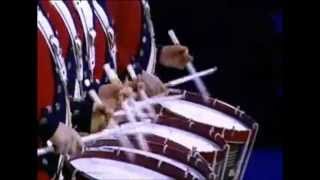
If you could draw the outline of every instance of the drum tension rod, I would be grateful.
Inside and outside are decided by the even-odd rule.
[[[212,104],[213,108],[216,104],[217,100],[218,99],[214,98]]]
[[[216,179],[216,175],[213,170],[212,171],[209,175],[208,179],[212,180]]]
[[[231,132],[231,136],[233,137],[235,133],[236,129],[235,131],[235,126],[233,126]]]
[[[209,135],[211,138],[213,134],[215,129],[213,125],[210,129],[209,134]]]
[[[167,145],[168,142],[168,138],[165,138],[164,143],[164,145]]]
[[[197,166],[199,162],[202,162],[201,158],[196,158],[195,163],[194,162],[195,166]]]
[[[120,148],[117,148],[116,152],[116,156],[119,156],[121,152]]]
[[[187,159],[188,162],[190,162],[191,158],[196,158],[196,154],[197,152],[196,147],[192,147],[192,148],[189,152]]]
[[[188,119],[189,123],[188,126],[191,130],[193,124],[195,123],[190,119]]]
[[[78,171],[79,170],[75,168],[72,174],[71,178],[72,180],[76,180],[76,175]]]
[[[185,172],[184,177],[186,180],[188,178],[189,170],[189,168],[187,168]]]
[[[169,145],[165,144],[162,151],[163,154],[166,154],[166,150],[168,146]]]
[[[160,159],[157,164],[157,167],[159,170],[162,164],[162,161]]]
[[[239,111],[239,114],[241,112],[240,107],[241,106],[237,106],[235,109],[235,110],[234,114],[237,115]]]

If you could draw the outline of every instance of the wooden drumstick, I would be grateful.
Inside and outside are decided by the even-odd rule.
[[[127,70],[130,76],[133,80],[136,80],[137,78],[137,76],[132,65],[130,63],[127,67]]]
[[[96,103],[102,106],[103,104],[102,100],[100,98],[96,92],[95,90],[91,89],[89,91],[89,95],[92,100]],[[121,136],[120,135],[119,140],[122,145],[127,147],[134,148],[134,146],[130,141],[127,136]],[[113,126],[115,127],[119,127],[118,123],[111,118],[110,117],[109,123]],[[87,78],[84,83],[87,88],[91,87],[90,86],[90,82]],[[134,158],[131,154],[127,154],[128,158],[130,158],[132,161]],[[84,140],[88,141],[93,138],[87,137]]]
[[[131,79],[136,80],[137,80],[137,76],[132,65],[130,64],[127,66],[127,70],[131,78]],[[138,91],[142,99],[145,100],[149,98],[146,93],[144,89],[138,89]],[[155,117],[155,111],[152,107],[151,105],[147,105],[146,108],[149,113],[152,117]]]
[[[111,83],[115,83],[120,82],[121,84],[121,82],[114,70],[112,69],[108,63],[104,65],[104,69],[111,82]],[[130,108],[127,103],[129,102],[127,101],[124,102],[123,101],[121,105],[124,110],[125,110],[127,119],[132,122],[136,122],[137,121],[133,114],[131,112]],[[138,133],[137,135],[138,141],[138,145],[139,143],[140,148],[146,151],[149,151],[149,146],[148,146],[144,137],[141,133]],[[130,101],[134,102],[136,101],[132,98],[128,98],[130,99]],[[135,111],[139,112],[140,109],[138,108],[136,108]]]
[[[202,96],[205,101],[209,101],[208,100],[210,96],[209,92],[208,92],[206,87],[202,80],[198,77],[196,77],[192,80],[194,80],[196,86],[200,92]],[[168,35],[169,35],[173,43],[173,44],[180,45],[180,43],[177,37],[172,29],[168,31]],[[190,61],[186,66],[190,74],[192,74],[192,75],[196,73],[196,70],[194,66]]]
[[[182,95],[173,95],[175,96],[157,97],[150,98],[148,99],[143,101],[137,102],[137,106],[140,107],[145,106],[145,104],[158,104],[165,101],[170,101],[178,99],[180,99],[184,96]],[[89,143],[87,142],[93,141],[106,136],[108,132],[109,129],[105,129],[100,132],[86,136],[81,138],[84,143]],[[53,153],[54,151],[54,147],[52,146],[48,146],[46,147],[37,149],[37,155],[40,156],[49,153]],[[119,110],[114,113],[115,116],[122,116],[126,114],[127,113],[123,110]],[[109,122],[114,122],[118,127],[118,125],[116,122],[112,121]],[[149,102],[146,102],[147,101]]]
[[[104,138],[110,134],[109,129],[105,129],[101,131],[93,134],[91,134],[87,136],[81,137],[81,141],[84,143],[88,143],[99,139]],[[40,156],[41,156],[48,153],[54,153],[55,151],[54,147],[51,145],[52,146],[48,146],[43,148],[39,148],[37,151],[37,155]]]
[[[212,74],[217,71],[218,68],[217,67],[213,67],[215,68],[211,68],[206,70],[201,71],[191,75],[185,76],[184,77],[173,80],[166,83],[165,84],[166,87],[173,87],[184,83],[194,79],[198,77],[206,76]]]
[[[108,76],[109,79],[112,84],[118,83],[122,83],[121,82],[118,76],[114,70],[112,69],[109,63],[108,63],[103,66],[103,67],[105,71],[107,76]]]

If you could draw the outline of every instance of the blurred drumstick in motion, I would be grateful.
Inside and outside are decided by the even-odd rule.
[[[86,144],[87,143],[101,139],[106,137],[110,135],[111,134],[110,129],[105,129],[101,131],[93,134],[91,134],[87,136],[81,137],[82,142]],[[46,147],[37,149],[37,155],[40,156],[50,153],[54,153],[55,151],[53,145],[51,145]],[[119,141],[121,141],[121,138],[119,138]],[[122,137],[126,137],[126,138],[128,137],[124,136]],[[130,145],[129,148],[131,148]],[[131,143],[130,140],[129,142]],[[134,157],[129,157],[132,158]]]
[[[212,74],[217,71],[218,68],[216,67],[214,67],[212,68],[198,72],[194,74],[190,75],[180,78],[170,81],[166,83],[165,84],[166,87],[173,87],[184,83],[199,77],[206,76]]]
[[[165,101],[169,101],[173,100],[180,99],[184,96],[182,95],[172,95],[174,96],[158,97],[153,97],[146,100],[137,102],[137,107],[140,108],[143,106],[145,106],[147,104],[158,104]],[[86,136],[85,136],[81,138],[84,143],[86,143],[102,138],[107,137],[105,136],[109,135],[109,129],[105,129],[97,133]],[[54,151],[54,147],[51,145],[48,146],[43,148],[41,148],[37,149],[37,155],[40,156],[41,156],[48,153],[53,153]],[[119,110],[115,112],[114,111],[114,116],[122,116],[126,115],[126,112],[123,110]],[[110,123],[114,123],[117,127],[118,126],[116,122],[114,121],[110,121]],[[100,99],[98,98],[93,98],[96,99]],[[88,94],[92,94],[94,93],[90,93]],[[98,95],[94,95],[92,96],[96,96]],[[126,137],[124,136],[124,138],[128,138]],[[97,100],[100,101],[102,100]]]
[[[91,99],[96,103],[101,106],[104,104],[98,95],[95,90],[91,89],[89,89],[89,92],[88,92]],[[123,135],[124,136],[119,136],[119,141],[122,145],[123,146],[131,148],[134,148],[134,146],[130,141],[127,136]],[[112,125],[114,127],[119,127],[119,125],[111,117],[109,121],[110,125]],[[87,78],[84,83],[87,88],[90,88],[90,82]],[[133,155],[128,153],[127,155],[130,160],[134,160],[134,156]],[[87,136],[86,140],[90,140]]]
[[[161,104],[162,102],[175,100],[180,99],[184,97],[183,95],[173,95],[169,96],[154,96],[145,100],[136,102],[135,105],[136,108],[142,108],[149,105]],[[126,114],[124,110],[119,110],[115,112],[114,111],[113,116],[122,116]]]
[[[200,92],[202,96],[205,101],[209,101],[208,100],[210,96],[209,92],[208,92],[206,87],[202,80],[198,77],[196,77],[192,80],[194,80],[196,86]],[[169,35],[174,45],[180,45],[180,43],[177,37],[172,29],[168,31],[168,35]],[[188,62],[186,66],[190,74],[194,75],[196,73],[196,69],[195,68],[191,62]]]
[[[121,84],[121,82],[116,73],[111,67],[109,63],[108,63],[103,66],[103,67],[107,76],[112,84],[119,83]]]
[[[104,65],[104,69],[107,75],[111,82],[112,83],[121,83],[121,82],[116,73],[110,66],[108,63]],[[121,103],[121,105],[125,112],[127,119],[131,122],[138,122],[132,113],[128,104],[128,100],[125,100],[125,101]],[[149,151],[149,147],[144,137],[141,133],[137,133],[137,138],[139,147],[143,150],[148,151]],[[134,101],[132,97],[127,98],[132,100],[130,101]],[[134,111],[140,110],[139,109],[139,108],[135,108]]]
[[[141,149],[145,151],[150,151],[148,144],[147,144],[145,139],[142,133],[138,132],[137,135],[138,144]],[[131,111],[128,106],[128,101],[124,101],[123,103],[122,101],[122,108],[125,110],[127,119],[130,121],[128,122],[137,122],[134,116],[131,112]]]
[[[127,70],[132,80],[137,80],[138,78],[136,74],[132,65],[130,63],[127,67]],[[147,104],[146,107],[146,109],[149,115],[153,118],[155,117],[155,111],[151,105],[152,104]],[[138,87],[138,92],[142,99],[143,100],[147,100],[149,98],[146,93],[144,89]]]

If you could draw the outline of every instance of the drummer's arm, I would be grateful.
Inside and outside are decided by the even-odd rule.
[[[100,110],[105,108],[104,107],[97,107],[97,104],[93,102],[88,93],[86,97],[83,101],[79,102],[75,102],[73,101],[71,105],[72,113],[72,120],[73,124],[78,132],[89,133],[93,133],[97,131],[105,126],[108,120],[105,116],[105,115],[100,113]],[[97,92],[101,86],[97,84],[93,83],[91,87],[92,88]]]
[[[39,123],[38,129],[39,135],[43,142],[45,142],[50,138],[51,138],[57,129],[59,124],[59,121],[52,116],[48,115],[50,116],[43,116],[43,118],[40,118]]]
[[[72,101],[71,104],[72,119],[72,123],[77,131],[79,132],[83,132],[90,133],[91,119],[92,110],[93,104],[92,100],[87,96],[83,101],[78,102]]]

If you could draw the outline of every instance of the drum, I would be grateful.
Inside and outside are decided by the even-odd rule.
[[[204,102],[199,94],[176,89],[170,91],[170,94],[183,94],[185,98],[177,100],[163,102],[160,107],[156,107],[159,113],[158,124],[166,125],[172,127],[177,127],[186,131],[194,133],[208,139],[213,139],[219,133],[231,148],[226,158],[227,162],[225,175],[223,179],[230,180],[235,179],[237,180],[242,178],[246,168],[251,151],[253,147],[258,129],[258,125],[254,120],[238,107],[234,107],[224,102],[214,98],[210,98],[208,102]]]
[[[81,155],[71,157],[69,161],[65,162],[63,171],[65,179],[84,179],[88,180],[95,179],[154,179],[158,180],[167,179],[216,179],[216,178],[207,165],[200,161],[198,167],[202,172],[199,171],[193,167],[170,158],[166,157],[165,153],[161,155],[156,151],[163,151],[164,148],[174,153],[179,153],[178,149],[170,144],[161,144],[159,140],[150,138],[147,138],[147,143],[151,148],[151,152],[144,151],[137,148],[129,148],[121,146],[119,141],[116,139],[107,139],[99,140],[89,145],[84,153]],[[130,141],[137,145],[137,140],[132,136],[130,136]],[[128,158],[128,154],[135,158]],[[205,165],[200,168],[200,164]]]
[[[170,151],[165,151],[164,155],[173,159],[175,159],[186,164],[193,165],[190,161],[190,155],[194,156],[194,158],[201,157],[206,160],[217,178],[223,176],[226,164],[225,161],[225,157],[229,150],[229,147],[218,133],[213,140],[209,140],[198,135],[181,129],[164,125],[148,123],[149,122],[141,122],[137,123],[127,123],[120,126],[120,128],[110,130],[110,135],[116,139],[119,134],[134,135],[138,133],[143,134],[146,138],[151,137],[154,139],[158,139],[165,144],[171,145],[177,149],[181,149],[178,154],[174,153],[170,153]]]

